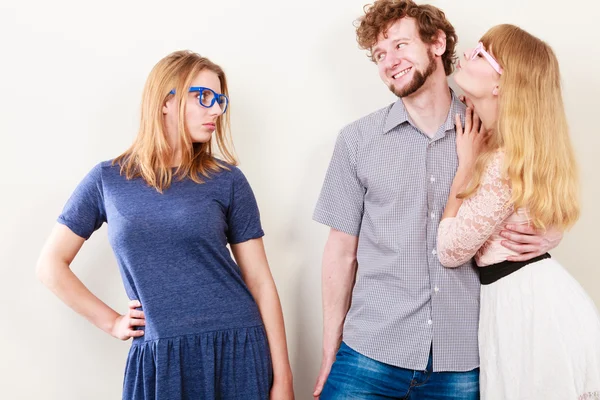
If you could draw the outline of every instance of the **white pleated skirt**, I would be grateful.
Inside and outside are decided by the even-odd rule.
[[[600,399],[600,316],[596,307],[579,283],[556,261],[550,258],[527,265],[519,270],[491,284],[481,286],[481,305],[479,331],[479,340],[481,364],[480,373],[481,399],[486,400],[569,400]]]

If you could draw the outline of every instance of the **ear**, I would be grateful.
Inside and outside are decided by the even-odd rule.
[[[174,102],[175,96],[170,96],[168,100],[166,101],[165,102],[162,109],[162,113],[165,115],[168,113],[171,107],[174,107]]]
[[[442,30],[438,30],[437,35],[434,39],[434,41],[432,45],[433,53],[437,56],[442,56],[446,51],[446,35]]]
[[[492,92],[492,93],[494,96],[498,96],[499,92],[499,86],[495,86]]]

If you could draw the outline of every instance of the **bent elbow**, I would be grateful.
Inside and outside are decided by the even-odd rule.
[[[442,266],[449,268],[457,268],[465,263],[470,260],[470,258],[466,259],[462,259],[465,257],[460,257],[454,252],[449,250],[444,246],[443,242],[438,242],[437,251],[438,259]]]
[[[47,263],[43,262],[43,260],[39,260],[36,265],[35,271],[36,277],[40,282],[46,286],[48,286],[51,280],[51,274],[48,267],[47,268]]]
[[[442,265],[443,266],[447,268],[455,268],[465,263],[461,260],[457,260],[442,253],[438,252],[439,256],[438,257],[439,260]]]
[[[47,287],[51,288],[55,284],[62,269],[63,268],[69,268],[69,264],[53,259],[45,255],[46,256],[41,256],[36,265],[35,272],[37,279],[43,284]]]

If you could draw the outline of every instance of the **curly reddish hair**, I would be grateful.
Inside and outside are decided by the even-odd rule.
[[[456,58],[455,49],[458,38],[454,28],[447,19],[443,11],[431,5],[419,5],[410,0],[379,0],[364,6],[365,15],[357,20],[358,25],[356,30],[358,43],[361,48],[369,51],[369,56],[372,60],[371,50],[377,44],[377,39],[383,31],[384,37],[389,26],[401,18],[408,17],[415,19],[421,40],[427,44],[433,44],[438,36],[439,30],[443,31],[446,36],[446,50],[442,57],[444,67],[446,75],[450,75],[453,71]]]

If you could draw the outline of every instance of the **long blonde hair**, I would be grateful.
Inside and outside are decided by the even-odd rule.
[[[223,69],[208,59],[190,51],[176,51],[165,57],[156,64],[148,76],[143,92],[141,108],[141,117],[138,135],[130,148],[112,162],[121,166],[121,172],[128,179],[140,177],[161,193],[170,186],[174,174],[181,178],[188,177],[198,183],[203,183],[202,177],[208,178],[211,171],[216,172],[228,167],[217,159],[216,154],[228,165],[238,165],[231,140],[229,113],[220,115],[217,120],[215,133],[208,143],[193,143],[185,123],[185,100],[192,81],[200,71],[207,69],[218,75],[223,94],[228,95],[227,82]],[[166,128],[162,109],[170,95],[171,89],[175,89],[175,96],[179,110],[178,131],[182,155],[181,165],[175,172],[171,169],[173,150],[167,140]]]
[[[502,149],[505,155],[503,173],[509,178],[512,188],[512,202],[516,208],[526,207],[536,228],[556,227],[565,229],[571,227],[580,215],[578,170],[571,141],[562,98],[559,65],[553,50],[544,42],[516,26],[505,24],[493,27],[480,39],[486,49],[490,49],[503,70],[500,80],[498,120],[494,131],[489,137],[485,151],[478,158],[471,184],[461,197],[472,195],[480,185],[484,170],[496,151]]]

